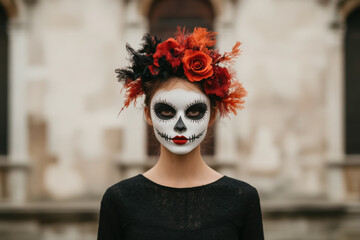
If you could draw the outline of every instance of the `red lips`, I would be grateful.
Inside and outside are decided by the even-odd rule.
[[[180,145],[184,144],[189,140],[184,136],[174,136],[176,137],[172,138],[172,141],[176,144]]]

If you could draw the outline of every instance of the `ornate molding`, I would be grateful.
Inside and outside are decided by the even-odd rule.
[[[140,14],[144,16],[144,17],[148,17],[151,6],[155,0],[140,0],[139,5]],[[212,4],[215,14],[215,16],[219,16],[222,12],[224,7],[223,8],[225,0],[210,0],[208,1]],[[230,0],[233,2],[237,2],[239,0]],[[128,1],[130,0],[126,0]]]
[[[346,19],[352,11],[359,7],[360,7],[360,0],[339,0],[337,4],[337,9],[342,20],[343,21],[347,20]]]
[[[0,5],[2,5],[5,9],[7,13],[9,18],[15,18],[17,16],[18,12],[18,10],[15,2],[13,1],[15,0],[0,0]]]

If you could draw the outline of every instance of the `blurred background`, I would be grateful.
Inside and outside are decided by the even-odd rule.
[[[177,25],[186,26],[191,32],[194,26],[202,26],[218,32],[217,49],[228,52],[237,40],[242,42],[242,54],[235,62],[238,77],[248,92],[244,109],[230,119],[220,119],[213,132],[214,136],[203,150],[205,162],[223,174],[249,182],[259,190],[266,240],[360,240],[360,0],[76,0],[0,0],[0,240],[96,240],[100,200],[107,187],[121,180],[144,172],[156,163],[157,149],[145,121],[140,98],[136,107],[130,107],[117,116],[124,100],[114,69],[128,65],[125,43],[137,49],[144,33],[150,32],[164,39],[174,34]]]

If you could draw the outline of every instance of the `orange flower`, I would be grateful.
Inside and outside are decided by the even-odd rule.
[[[203,52],[199,51],[189,50],[185,50],[185,54],[182,60],[184,71],[185,74],[189,81],[193,82],[195,81],[199,81],[205,78],[207,78],[213,75],[212,60],[212,58],[207,54]]]

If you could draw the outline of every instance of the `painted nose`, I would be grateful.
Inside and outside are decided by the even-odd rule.
[[[181,116],[174,127],[174,130],[180,132],[180,133],[186,131],[187,129],[183,121],[182,120]]]

